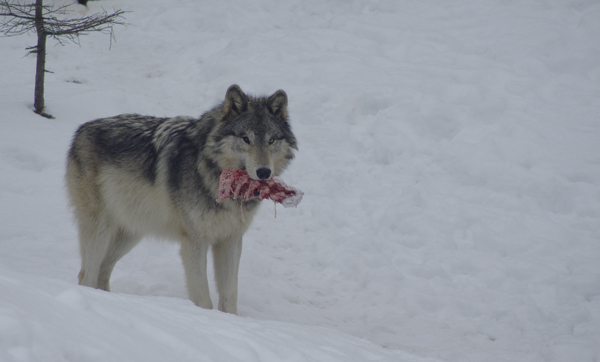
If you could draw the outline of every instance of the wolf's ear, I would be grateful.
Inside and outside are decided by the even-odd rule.
[[[247,96],[243,93],[241,89],[238,85],[234,84],[229,87],[226,94],[224,103],[223,108],[224,114],[228,114],[232,112],[235,114],[240,114],[246,110],[248,102]]]
[[[287,106],[288,102],[287,95],[283,90],[279,90],[272,94],[267,101],[267,106],[272,113],[283,121],[287,121],[288,114],[287,113]]]

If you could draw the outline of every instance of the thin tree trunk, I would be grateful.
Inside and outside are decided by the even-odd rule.
[[[47,34],[44,28],[43,11],[43,0],[36,0],[36,8],[35,19],[36,29],[38,37],[38,41],[36,49],[37,60],[36,69],[35,89],[34,94],[34,112],[46,117],[51,118],[53,117],[44,112],[45,107],[44,94],[45,67],[46,59],[46,44]]]
[[[34,106],[35,112],[39,114],[43,114],[45,108],[44,93],[45,67],[45,60],[46,34],[42,33],[38,33],[37,57],[36,74],[35,83]]]

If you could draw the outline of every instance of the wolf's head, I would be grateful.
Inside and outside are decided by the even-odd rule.
[[[279,175],[294,157],[293,150],[297,150],[297,143],[289,124],[287,108],[287,95],[283,90],[279,90],[269,97],[254,97],[247,95],[237,85],[233,85],[228,88],[223,104],[215,110],[220,113],[217,119],[217,124],[212,141],[217,155],[213,158],[222,169],[232,168],[246,170],[250,177],[257,180],[264,180],[269,179],[274,175]]]

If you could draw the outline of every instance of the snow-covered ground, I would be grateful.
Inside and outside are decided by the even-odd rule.
[[[35,57],[25,57],[25,47],[36,44],[34,35],[0,39],[0,361],[424,361],[431,359],[460,362],[599,361],[600,353],[600,4],[597,0],[501,1],[294,0],[290,1],[105,0],[89,2],[89,11],[124,9],[129,27],[115,28],[116,43],[101,33],[81,38],[81,45],[56,46],[49,41],[46,86],[47,111],[57,119],[45,119],[32,113]],[[267,201],[245,238],[240,275],[239,317],[197,308],[188,300],[177,245],[154,241],[143,243],[116,265],[110,294],[76,285],[79,262],[75,229],[67,206],[62,180],[67,146],[76,127],[87,120],[129,112],[156,115],[199,115],[223,99],[227,87],[235,82],[252,94],[269,94],[282,87],[288,94],[291,118],[301,151],[282,179],[306,192],[298,209],[278,209],[274,219],[272,205]],[[46,4],[66,4],[69,0],[46,0]],[[81,5],[72,5],[75,14],[86,11]]]

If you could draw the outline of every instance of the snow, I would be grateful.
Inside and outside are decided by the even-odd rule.
[[[71,6],[75,15],[113,8],[126,10],[127,27],[115,28],[116,43],[101,33],[83,37],[80,45],[55,46],[49,41],[46,82],[46,111],[57,119],[45,119],[32,113],[35,59],[24,48],[35,44],[35,35],[0,39],[0,293],[0,361],[429,361],[598,361],[600,357],[600,109],[600,3],[592,0],[510,1],[274,0],[213,2],[186,0],[102,0]],[[266,202],[245,237],[241,267],[238,316],[196,308],[188,299],[176,244],[146,240],[116,265],[110,294],[76,285],[79,262],[76,231],[66,204],[63,180],[65,154],[75,128],[86,120],[130,112],[160,116],[199,115],[223,99],[226,89],[235,82],[252,94],[271,94],[281,88],[288,94],[291,119],[300,150],[283,178],[306,193],[298,208],[280,210],[274,220],[271,202]],[[68,4],[68,0],[46,0],[46,4]]]

